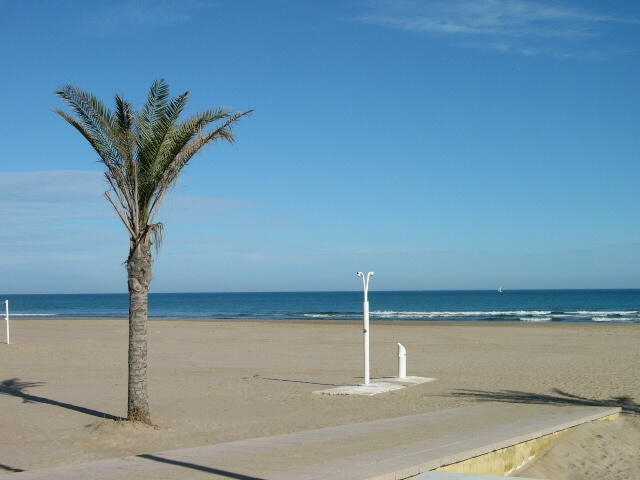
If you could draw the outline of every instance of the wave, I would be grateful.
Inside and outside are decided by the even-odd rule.
[[[408,318],[435,318],[458,317],[511,317],[528,316],[549,315],[551,311],[532,311],[519,310],[515,311],[375,311],[371,312],[372,316],[383,318],[401,317]]]
[[[343,318],[348,317],[351,315],[345,314],[341,314],[337,312],[332,312],[330,313],[305,313],[304,312],[303,317],[312,318],[328,318],[332,317]]]
[[[640,317],[637,316],[633,317],[625,317],[621,316],[609,317],[602,316],[600,317],[592,317],[591,320],[597,322],[640,322]]]
[[[640,315],[640,311],[629,310],[625,311],[598,311],[582,310],[577,311],[570,311],[565,313],[570,314],[574,314],[582,316],[587,316],[591,315],[596,316],[612,316],[617,315],[621,316],[630,315]]]
[[[596,311],[586,310],[574,311],[542,310],[513,310],[501,311],[497,310],[451,311],[410,311],[388,310],[376,310],[370,312],[370,318],[374,320],[429,320],[492,321],[518,321],[527,322],[574,321],[583,322],[587,321],[606,322],[627,322],[640,323],[640,311]],[[315,312],[304,313],[303,317],[312,318],[357,319],[362,318],[362,312],[332,312]]]
[[[42,316],[49,317],[57,316],[57,314],[53,313],[14,313],[10,312],[10,318],[13,317],[38,317]],[[2,316],[1,314],[0,317]]]

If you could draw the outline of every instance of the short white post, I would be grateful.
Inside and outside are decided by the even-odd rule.
[[[398,343],[398,378],[406,378],[406,359],[407,353],[406,349],[402,344]]]
[[[369,313],[368,290],[370,277],[374,275],[374,272],[369,272],[365,275],[362,271],[355,274],[363,279],[364,296],[363,309],[363,318],[364,324],[363,328],[364,346],[364,384],[370,384],[369,354]]]
[[[9,316],[9,301],[5,300],[5,313],[6,333],[6,343],[10,345],[10,337]]]

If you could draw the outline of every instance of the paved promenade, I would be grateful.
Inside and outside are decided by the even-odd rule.
[[[120,458],[11,474],[7,474],[7,480],[161,480],[165,479],[314,480],[326,479],[339,480],[399,480],[449,464],[475,457],[617,413],[619,408],[485,403],[474,406],[268,437]],[[439,477],[445,479],[469,477],[443,473],[427,475],[429,479]]]

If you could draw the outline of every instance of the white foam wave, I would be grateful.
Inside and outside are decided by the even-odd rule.
[[[519,319],[521,320],[519,321],[530,322],[545,322],[552,321],[553,317],[523,317]]]
[[[14,313],[10,312],[10,317],[29,317],[50,316],[55,316],[58,314],[52,313]]]
[[[550,310],[516,310],[498,311],[494,310],[468,311],[411,311],[377,310],[370,312],[371,318],[376,319],[464,319],[474,320],[499,319],[509,320],[518,319],[525,322],[546,322],[556,320],[571,319],[584,321],[589,320],[600,322],[640,322],[640,311],[593,311],[585,310],[561,312],[557,312]],[[324,313],[304,313],[303,317],[314,318],[338,317],[343,318],[359,318],[362,314],[350,313],[326,312]]]
[[[427,318],[444,317],[488,317],[511,316],[533,316],[548,315],[552,313],[551,311],[529,311],[520,310],[516,311],[372,311],[371,314],[380,317],[423,317]]]
[[[622,316],[627,315],[640,315],[640,311],[629,310],[625,311],[597,311],[579,310],[581,311],[576,311],[564,312],[571,315],[572,314],[583,316],[607,316],[618,315]]]
[[[640,318],[638,317],[610,317],[600,316],[598,317],[591,317],[592,321],[599,322],[632,322],[640,320]]]

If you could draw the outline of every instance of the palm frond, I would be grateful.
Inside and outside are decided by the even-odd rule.
[[[98,154],[104,162],[105,160],[103,157],[103,149],[101,144],[99,140],[95,137],[93,132],[77,119],[74,117],[59,109],[55,109],[53,111],[59,115],[80,132],[90,144]]]
[[[151,127],[158,122],[156,122],[159,113],[166,104],[169,96],[170,90],[168,85],[164,79],[157,79],[152,83],[145,103],[140,113],[138,120],[142,135],[152,137],[154,133]]]
[[[134,119],[134,110],[132,106],[127,102],[123,100],[120,96],[116,94],[115,98],[116,106],[116,118],[118,127],[122,131],[130,131],[133,125]]]
[[[208,125],[221,119],[225,119],[231,116],[227,109],[222,109],[210,110],[197,114],[175,126],[165,137],[161,149],[158,153],[158,160],[156,164],[158,168],[158,173],[164,172],[174,159],[180,152],[192,139],[200,134]]]
[[[185,92],[167,103],[157,114],[156,123],[153,127],[155,133],[153,137],[139,142],[138,158],[141,176],[140,201],[141,207],[148,207],[157,183],[167,163],[167,157],[171,155],[170,149],[172,133],[188,99],[188,93]]]
[[[123,167],[132,155],[131,139],[134,138],[131,132],[131,125],[124,130],[131,109],[123,102],[116,99],[117,114],[114,116],[97,97],[72,85],[67,85],[56,93],[65,100],[77,116],[72,116],[61,110],[55,111],[73,126],[88,140],[107,168],[106,176],[120,203],[130,218],[132,224],[135,217],[135,197],[130,187],[129,176],[123,171]]]
[[[227,112],[220,109],[206,112],[202,114],[200,120],[193,118],[194,123],[191,130],[192,135],[189,137],[189,130],[184,123],[182,126],[187,128],[183,135],[190,138],[184,142],[179,150],[170,157],[170,162],[166,165],[161,178],[157,185],[153,200],[149,207],[149,220],[154,219],[160,206],[165,193],[175,182],[183,168],[186,166],[193,156],[201,150],[207,144],[220,140],[226,140],[232,144],[234,140],[232,125],[244,116],[251,114],[254,110],[249,110],[244,112],[233,114],[225,113]],[[214,119],[225,118],[224,123],[208,133],[199,135],[193,138],[197,131],[201,131],[200,123],[208,124]]]
[[[133,245],[151,238],[156,248],[162,243],[165,225],[154,221],[166,192],[175,182],[179,174],[192,157],[206,145],[219,140],[234,141],[233,124],[242,117],[253,112],[232,113],[224,108],[211,109],[192,116],[184,121],[179,121],[189,98],[189,93],[185,92],[171,99],[169,87],[162,78],[153,82],[142,110],[137,111],[119,95],[115,95],[115,107],[113,113],[96,96],[73,85],[66,85],[56,92],[70,107],[73,114],[57,109],[53,110],[81,133],[91,145],[107,168],[104,174],[111,189],[104,195],[126,227]],[[206,128],[213,125],[213,129],[207,132]]]
[[[105,133],[110,130],[113,124],[113,116],[109,109],[96,97],[90,93],[72,85],[66,85],[60,90],[56,92],[72,109],[76,114],[79,120],[84,126],[87,131],[91,132],[93,137],[103,150],[108,150],[111,148],[109,136]]]
[[[164,240],[165,231],[165,227],[163,223],[155,223],[150,226],[150,233],[153,245],[157,253],[161,245]]]
[[[110,191],[105,191],[104,195],[107,200],[112,206],[123,223],[128,231],[131,239],[138,236],[130,220],[128,213],[124,209],[119,198],[117,203],[110,194]]]
[[[167,107],[169,95],[169,87],[163,79],[159,79],[154,81],[150,89],[145,103],[138,116],[137,120],[139,132],[138,144],[139,156],[138,160],[142,163],[153,161],[152,160],[158,135],[158,126],[162,124],[163,112]]]
[[[229,115],[222,124],[209,133],[203,134],[193,139],[189,142],[176,154],[175,163],[180,169],[189,162],[192,157],[206,145],[217,140],[225,140],[232,143],[236,140],[232,129],[232,125],[244,116],[251,114],[254,110],[249,110],[244,112]]]

